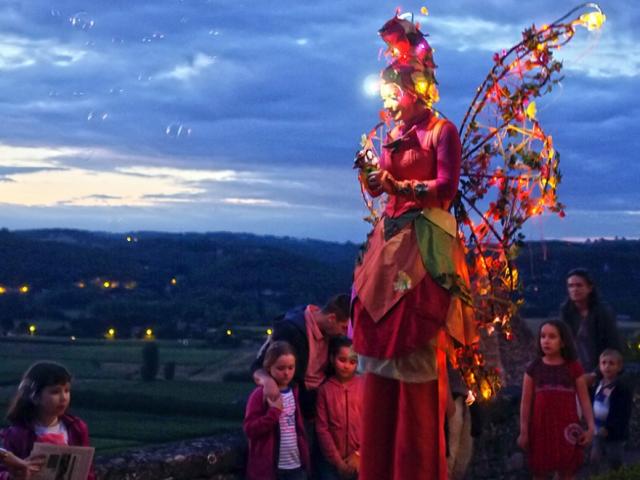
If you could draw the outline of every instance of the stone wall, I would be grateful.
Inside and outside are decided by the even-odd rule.
[[[99,480],[241,480],[243,475],[246,453],[246,441],[242,432],[238,431],[213,437],[197,439],[159,446],[126,451],[118,454],[96,457],[96,472]]]

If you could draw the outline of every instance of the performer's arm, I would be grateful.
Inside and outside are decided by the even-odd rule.
[[[452,123],[446,121],[439,134],[436,157],[437,167],[436,178],[431,180],[396,180],[386,169],[369,175],[369,186],[371,190],[378,187],[385,192],[392,195],[401,195],[419,199],[433,199],[447,203],[454,199],[457,192],[461,162],[461,145],[457,130]]]

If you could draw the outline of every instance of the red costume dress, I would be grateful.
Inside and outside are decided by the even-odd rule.
[[[458,239],[455,220],[447,211],[457,192],[461,158],[460,140],[455,126],[448,121],[438,120],[427,110],[420,118],[391,132],[380,160],[380,167],[399,181],[419,181],[422,189],[411,188],[407,194],[390,195],[383,216],[370,235],[362,259],[354,274],[354,348],[360,354],[365,373],[360,479],[447,479],[443,426],[446,395],[446,369],[444,365],[445,333],[462,343],[469,343],[474,332],[464,252]]]
[[[583,431],[579,426],[576,398],[576,381],[584,372],[579,362],[575,361],[557,365],[547,365],[540,359],[536,359],[527,369],[526,373],[532,378],[534,385],[534,397],[529,428],[530,455],[529,459],[530,469],[534,475],[542,475],[557,471],[564,474],[575,474],[583,462],[583,448],[576,443],[577,435]]]

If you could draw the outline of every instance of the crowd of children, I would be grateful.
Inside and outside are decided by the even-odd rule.
[[[243,427],[249,441],[249,450],[246,474],[247,480],[303,480],[310,477],[312,469],[310,453],[301,412],[298,402],[297,387],[291,384],[294,375],[296,358],[293,348],[285,341],[275,341],[270,344],[264,357],[263,368],[274,379],[280,390],[280,400],[274,401],[264,394],[263,387],[259,386],[251,393],[247,405]],[[322,459],[316,458],[315,470],[322,479],[357,479],[359,464],[361,389],[360,377],[356,377],[357,357],[352,348],[351,341],[345,337],[336,337],[330,347],[330,375],[317,391],[315,433]]]
[[[579,361],[570,328],[564,322],[552,320],[541,324],[537,345],[537,357],[528,367],[524,377],[521,403],[520,432],[517,443],[527,454],[529,467],[535,480],[556,473],[559,479],[573,479],[586,462],[587,447],[592,444],[587,468],[593,473],[599,472],[603,466],[614,469],[621,467],[624,442],[628,436],[628,426],[632,404],[630,391],[618,378],[623,366],[622,355],[617,350],[607,349],[600,354],[599,378],[589,395],[588,384],[590,376],[586,375]],[[297,387],[291,385],[296,360],[294,350],[284,341],[272,342],[266,353],[263,368],[273,377],[281,391],[281,399],[275,402],[264,396],[262,386],[257,387],[249,398],[244,425],[249,444],[247,479],[297,479],[318,478],[322,480],[357,479],[359,467],[361,397],[361,378],[356,374],[357,357],[347,337],[332,339],[330,350],[330,373],[319,389],[316,404],[315,437],[308,440],[318,442],[321,458],[314,458],[313,477],[310,451],[297,399]]]
[[[624,443],[627,438],[632,404],[632,393],[619,378],[623,365],[622,355],[615,349],[606,349],[599,355],[599,376],[588,396],[588,378],[579,362],[570,329],[565,322],[550,320],[540,326],[537,344],[537,357],[527,368],[523,383],[518,444],[528,455],[528,465],[535,479],[556,473],[560,479],[573,479],[585,462],[586,447],[591,444],[588,467],[593,474],[605,468],[617,469],[622,465]],[[284,341],[273,341],[265,353],[263,368],[274,380],[281,393],[275,401],[264,395],[263,386],[258,386],[249,396],[243,427],[250,444],[246,474],[248,480],[303,480],[311,477],[312,466],[309,440],[316,441],[321,455],[313,460],[315,477],[322,480],[357,479],[359,468],[361,397],[361,379],[357,374],[357,356],[348,337],[333,338],[329,351],[330,367],[328,377],[318,390],[314,438],[308,440],[298,400],[298,390],[293,381],[297,357],[292,346]],[[88,427],[81,419],[69,414],[71,375],[64,366],[51,362],[38,362],[27,370],[10,405],[7,416],[10,426],[3,431],[0,452],[0,480],[24,480],[42,468],[43,458],[30,455],[35,442],[80,446],[89,446]],[[95,479],[92,468],[87,480]]]
[[[541,479],[555,473],[562,480],[574,479],[585,462],[585,452],[588,445],[592,443],[588,468],[594,473],[598,473],[605,462],[609,468],[616,469],[621,466],[624,442],[627,438],[632,402],[630,391],[618,378],[624,364],[619,350],[605,349],[599,356],[599,379],[590,398],[587,384],[590,376],[586,375],[579,361],[570,328],[564,322],[551,320],[543,323],[539,330],[537,346],[537,357],[528,367],[524,376],[520,414],[520,434],[516,442],[528,455],[528,464],[534,479]]]

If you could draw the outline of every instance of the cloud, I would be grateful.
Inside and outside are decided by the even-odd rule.
[[[205,73],[208,68],[216,62],[216,57],[213,57],[200,52],[198,52],[190,63],[178,65],[169,72],[161,72],[156,76],[160,79],[175,79],[186,82]]]
[[[34,1],[0,3],[0,86],[3,92],[3,127],[0,148],[0,201],[12,206],[2,212],[3,224],[18,226],[68,226],[93,228],[226,229],[343,239],[363,238],[368,226],[358,219],[365,214],[351,163],[360,138],[378,119],[379,99],[363,95],[361,80],[383,68],[377,30],[393,13],[396,7],[386,2],[291,1],[252,5],[250,15],[243,4],[228,0],[150,1],[123,2]],[[561,200],[574,209],[589,210],[594,199],[614,217],[638,219],[621,213],[638,201],[633,180],[640,175],[640,165],[633,160],[640,146],[637,83],[639,64],[637,49],[640,6],[614,3],[606,6],[608,20],[599,38],[580,30],[570,45],[561,50],[566,78],[553,95],[537,103],[544,126],[562,154]],[[433,1],[428,18],[418,17],[436,50],[443,112],[459,122],[477,86],[492,65],[491,54],[518,42],[525,27],[546,22],[564,13],[558,3],[546,0],[529,4],[511,0],[464,1],[454,2]],[[562,231],[587,229],[568,222],[556,227]],[[604,225],[586,222],[594,231]],[[605,226],[615,232],[615,221]]]

